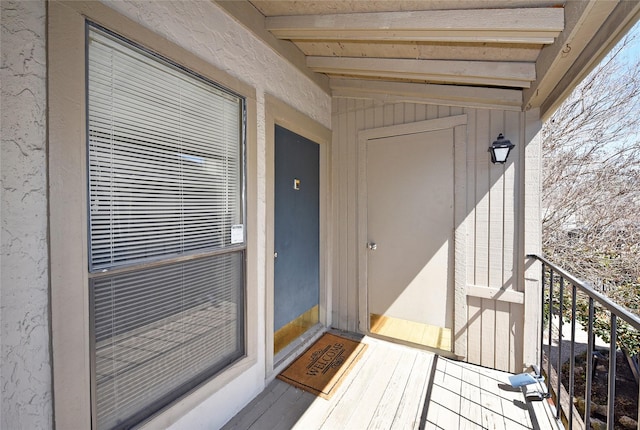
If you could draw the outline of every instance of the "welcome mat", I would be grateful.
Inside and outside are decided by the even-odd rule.
[[[297,387],[326,399],[330,398],[335,392],[348,373],[363,354],[368,345],[328,333],[326,333],[318,340],[277,377],[278,378]]]

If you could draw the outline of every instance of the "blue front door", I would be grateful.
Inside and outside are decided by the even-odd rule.
[[[275,208],[274,257],[274,349],[276,353],[292,340],[318,321],[319,285],[319,145],[284,128],[276,125],[275,136]]]

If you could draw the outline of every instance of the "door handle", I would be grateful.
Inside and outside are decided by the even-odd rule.
[[[375,251],[377,248],[377,244],[372,242],[368,242],[370,243],[367,243],[367,248],[370,250]]]

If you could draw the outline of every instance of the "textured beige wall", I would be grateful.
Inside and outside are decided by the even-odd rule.
[[[46,110],[46,63],[45,40],[46,7],[44,1],[2,1],[0,3],[2,28],[1,39],[1,133],[2,137],[1,156],[2,195],[1,202],[1,245],[2,249],[0,294],[1,336],[0,394],[2,398],[0,429],[43,429],[52,427],[51,374],[49,348],[47,220]]]
[[[1,316],[2,320],[1,409],[0,428],[52,428],[51,366],[49,328],[49,295],[47,219],[47,133],[46,40],[47,6],[44,1],[2,1],[2,101],[2,211]],[[258,285],[264,286],[265,200],[265,93],[272,94],[328,128],[331,118],[331,99],[326,93],[236,22],[210,1],[186,2],[181,1],[147,2],[106,2],[104,3],[256,89],[258,144],[256,166],[259,186],[253,205],[259,219],[256,230],[259,253],[257,257]],[[190,428],[217,426],[231,417],[264,381],[264,364],[257,364],[255,368],[182,418],[180,425]],[[259,288],[261,296],[257,298],[259,333],[264,332],[264,288]],[[264,339],[258,347],[264,361]]]

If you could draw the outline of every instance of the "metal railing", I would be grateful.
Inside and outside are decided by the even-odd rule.
[[[587,336],[585,397],[584,428],[590,429],[591,396],[594,372],[594,326],[596,307],[608,314],[610,327],[609,338],[609,354],[607,392],[607,429],[614,430],[615,418],[614,418],[616,383],[616,356],[619,320],[623,321],[636,330],[640,331],[640,318],[615,303],[595,290],[590,286],[538,254],[526,256],[542,262],[542,285],[540,357],[540,369],[543,365],[545,331],[548,330],[547,353],[547,370],[548,386],[551,386],[551,350],[553,338],[553,317],[558,316],[557,338],[558,346],[556,367],[557,371],[557,387],[549,387],[556,391],[556,419],[561,419],[562,371],[562,341],[563,317],[570,323],[571,337],[569,345],[569,377],[568,386],[569,404],[567,422],[569,430],[573,429],[574,421],[574,412],[573,403],[575,383],[575,372],[576,320],[578,300],[588,300],[586,326]],[[640,405],[638,415],[638,430],[640,430]],[[568,288],[570,292],[570,297],[566,296]]]

